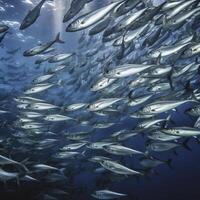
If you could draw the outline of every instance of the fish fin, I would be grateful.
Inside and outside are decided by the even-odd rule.
[[[200,140],[197,136],[193,136],[193,138],[198,142],[196,143],[200,144]]]
[[[159,65],[161,64],[161,57],[162,59],[161,54],[160,52],[159,55],[156,60],[156,64]]]
[[[166,15],[163,15],[162,22],[164,27],[167,23],[167,19]]]
[[[86,155],[85,154],[87,150],[85,150],[80,154],[85,157]]]
[[[172,69],[171,71],[167,77],[168,80],[170,85],[171,90],[174,90],[172,78]]]
[[[59,170],[62,175],[65,175],[65,172],[66,168],[62,168],[60,169]]]
[[[62,43],[60,44],[66,43],[60,39],[60,33],[58,33],[55,39],[56,44],[57,43]]]
[[[27,172],[30,172],[29,169],[24,165],[28,163],[26,162],[30,159],[28,158],[25,159],[20,162],[19,163],[22,168],[25,168],[23,169]]]
[[[188,141],[189,143],[190,138],[187,138],[182,144],[183,147],[189,151],[191,151],[191,149],[188,145]]]

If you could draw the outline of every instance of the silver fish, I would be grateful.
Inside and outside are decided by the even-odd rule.
[[[69,58],[75,54],[72,53],[69,53],[65,54],[59,54],[54,56],[50,58],[49,58],[48,62],[50,63],[54,63],[63,61]]]
[[[65,43],[61,40],[60,39],[60,33],[58,33],[55,39],[55,40],[52,41],[42,45],[37,46],[31,49],[24,52],[23,55],[26,56],[34,56],[38,54],[40,54],[44,52],[50,48],[54,43]]]
[[[44,117],[44,120],[51,122],[58,122],[62,121],[73,120],[72,118],[67,116],[56,114],[52,114],[50,115],[46,115],[48,116]]]
[[[124,0],[121,0],[114,2],[108,5],[94,11],[88,13],[84,15],[79,17],[69,24],[67,28],[66,29],[67,32],[73,32],[82,30],[98,22],[111,12],[115,7],[124,2]]]
[[[127,155],[131,155],[135,154],[144,155],[144,153],[130,148],[119,145],[114,145],[113,144],[109,145],[103,146],[103,149],[107,152],[111,154],[118,155],[123,155],[123,156]]]
[[[166,134],[177,136],[184,137],[189,137],[196,136],[200,135],[200,129],[187,127],[173,127],[175,128],[170,128],[162,129],[161,131]]]
[[[102,110],[116,103],[117,103],[117,102],[122,100],[122,98],[106,98],[108,99],[103,99],[97,100],[97,101],[90,104],[87,109],[90,111],[97,111]]]
[[[105,76],[109,78],[121,78],[134,75],[135,74],[139,73],[145,70],[149,69],[153,67],[155,67],[155,65],[136,64],[125,64],[123,65],[117,66],[115,69],[109,70],[105,72]]]
[[[143,107],[140,111],[140,113],[146,115],[144,114],[149,115],[154,115],[168,111],[174,109],[179,106],[186,103],[194,101],[193,102],[195,101],[193,100],[184,100],[180,101],[160,101],[154,102]]]
[[[117,199],[128,195],[120,193],[119,193],[108,190],[97,190],[99,191],[95,191],[91,196],[97,199]]]
[[[128,168],[114,161],[109,160],[105,160],[100,162],[101,166],[108,170],[117,174],[126,175],[142,175],[142,173]]]

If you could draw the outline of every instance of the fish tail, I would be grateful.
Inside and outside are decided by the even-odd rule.
[[[62,168],[60,169],[59,170],[62,175],[65,175],[65,168]]]
[[[188,145],[188,141],[189,143],[190,138],[187,138],[182,144],[183,147],[189,151],[191,151],[191,149]]]
[[[61,44],[66,43],[64,41],[60,39],[60,32],[59,32],[56,37],[55,40],[56,43],[63,43]]]
[[[22,168],[27,172],[31,172],[29,170],[25,165],[29,159],[30,158],[27,158],[23,160],[19,163]]]

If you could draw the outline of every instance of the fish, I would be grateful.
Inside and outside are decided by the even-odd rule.
[[[59,107],[55,105],[47,103],[37,102],[38,103],[33,103],[29,104],[27,108],[34,111],[48,110],[55,109],[59,109]]]
[[[101,32],[107,28],[111,22],[112,21],[112,17],[111,16],[107,16],[107,18],[106,16],[104,20],[104,18],[92,28],[90,29],[89,34],[91,36],[95,35]]]
[[[102,110],[122,100],[122,98],[109,98],[105,99],[101,99],[94,102],[88,105],[87,109],[90,111],[97,111]]]
[[[154,50],[153,49],[151,53],[149,53],[149,57],[154,58],[158,58],[160,55],[161,59],[163,57],[171,56],[176,54],[176,55],[180,53],[180,54],[190,45],[190,41],[189,43],[181,44],[177,44],[170,46],[164,46],[158,49]]]
[[[124,38],[123,40],[123,36],[122,36],[115,40],[113,44],[114,46],[118,46],[122,45],[122,41],[124,41],[125,44],[129,43],[136,39],[140,37],[141,33],[142,35],[144,31],[145,32],[146,29],[148,28],[149,24],[145,24],[144,26],[140,27],[139,28],[134,30],[128,31],[127,32],[124,37]]]
[[[118,66],[114,69],[113,69],[105,71],[105,76],[108,78],[123,78],[128,76],[132,76],[133,75],[144,71],[145,70],[149,69],[153,67],[155,67],[155,65],[151,65],[135,64],[125,64],[123,65]]]
[[[128,195],[120,193],[119,193],[108,190],[97,190],[99,191],[95,191],[91,196],[97,199],[117,199]]]
[[[152,140],[167,142],[170,141],[174,141],[181,138],[182,137],[178,136],[166,134],[161,131],[156,131],[154,132],[150,134],[149,133],[147,137]]]
[[[138,130],[139,129],[143,129],[144,131],[144,129],[153,128],[158,126],[159,128],[159,123],[168,121],[168,119],[149,119],[151,120],[147,120],[142,122],[137,125]]]
[[[163,152],[171,150],[175,148],[180,147],[180,144],[172,142],[153,142],[149,143],[146,147],[146,149],[149,151],[159,152]]]
[[[129,27],[139,18],[142,16],[147,9],[148,8],[144,8],[142,9],[130,14],[121,20],[117,24],[114,28],[115,31],[120,31]]]
[[[158,159],[152,158],[142,158],[141,160],[140,158],[140,163],[143,167],[148,168],[154,168],[160,165],[165,164],[167,164],[171,169],[171,165],[172,159],[166,160],[168,161],[163,161]]]
[[[154,102],[143,107],[139,112],[140,113],[146,115],[154,115],[158,114],[174,109],[179,106],[189,102],[195,101],[193,100],[183,100],[179,101],[160,101]]]
[[[83,9],[86,4],[91,2],[93,0],[80,0],[82,1],[77,0],[73,0],[71,3],[70,7],[66,14],[64,16],[63,21],[64,23],[70,20],[75,16]]]
[[[64,106],[64,110],[69,111],[77,111],[77,110],[85,108],[88,104],[84,103],[74,103],[76,104],[67,105],[69,106]]]
[[[117,174],[126,175],[142,175],[142,173],[128,168],[114,161],[106,160],[104,160],[100,162],[101,166],[108,170]]]
[[[32,56],[33,56],[44,53],[47,50],[54,44],[56,43],[60,43],[62,44],[65,42],[61,40],[60,39],[60,33],[58,33],[55,39],[55,40],[49,42],[45,44],[42,44],[33,48],[29,50],[26,50],[23,54],[23,56],[27,57]]]
[[[34,84],[39,84],[44,82],[52,78],[55,74],[49,74],[45,75],[38,77],[35,79],[33,81]]]
[[[166,16],[163,21],[164,27],[167,29],[172,29],[173,31],[173,29],[177,30],[176,29],[181,27],[185,22],[185,21],[189,19],[194,15],[199,12],[200,8],[200,7],[196,7],[196,8],[190,11],[183,12],[178,15],[177,15],[171,19],[167,20]]]
[[[103,150],[103,147],[106,146],[113,144],[113,142],[100,141],[98,142],[91,143],[87,145],[87,148],[95,150]]]
[[[185,137],[198,136],[200,134],[200,130],[198,128],[182,127],[175,127],[173,128],[166,128],[161,130],[162,133],[163,131],[163,133],[176,136]]]
[[[33,94],[42,92],[54,86],[55,86],[55,84],[51,84],[47,83],[43,84],[45,83],[40,83],[42,84],[37,84],[35,85],[31,88],[25,91],[24,92],[25,95]]]
[[[180,3],[176,3],[179,5],[176,5],[173,9],[169,10],[166,14],[166,18],[167,20],[171,19],[176,16],[176,15],[180,13],[193,4],[199,1],[195,0],[191,0],[189,1]]]
[[[28,96],[20,96],[13,99],[15,100],[15,101],[19,103],[23,103],[28,104],[36,102],[45,102],[45,100],[32,97]]]
[[[90,162],[99,163],[105,160],[112,160],[110,158],[102,156],[95,156],[93,157],[92,157],[88,159]]]
[[[102,90],[107,87],[109,86],[117,80],[115,78],[111,78],[103,77],[101,78],[92,85],[90,90],[94,92],[101,90]]]
[[[77,150],[83,147],[88,143],[84,142],[81,142],[79,143],[74,143],[67,145],[64,146],[64,148],[63,146],[61,150],[66,151],[72,151]]]
[[[42,0],[31,10],[30,10],[23,20],[20,26],[20,30],[23,30],[29,27],[34,23],[35,23],[38,18],[40,15],[41,9],[43,5],[46,1],[47,0]]]
[[[21,129],[39,129],[43,127],[43,124],[42,123],[32,122],[27,122],[29,123],[25,123],[19,127],[23,128]]]
[[[98,22],[111,12],[115,7],[124,2],[124,0],[119,0],[117,1],[112,3],[108,5],[94,11],[92,11],[86,14],[79,17],[73,21],[67,26],[66,31],[67,32],[74,32],[82,30],[87,28],[91,26],[92,25],[96,24]]]
[[[33,167],[38,170],[41,171],[48,171],[52,170],[59,171],[59,169],[55,167],[50,166],[45,164],[35,164]]]
[[[112,145],[107,145],[103,146],[103,149],[107,152],[111,154],[118,155],[124,155],[122,156],[129,155],[136,155],[134,154],[144,155],[144,153],[133,149],[129,148],[119,145],[115,145],[111,144]]]
[[[0,169],[0,180],[4,182],[5,183],[10,180],[14,179],[18,180],[18,178],[19,174],[14,172],[8,172],[2,169]]]
[[[74,55],[73,53],[69,53],[67,54],[58,54],[53,56],[48,59],[48,62],[51,63],[55,63],[63,61],[69,58]]]
[[[50,115],[46,115],[48,116],[44,117],[44,120],[51,122],[58,122],[62,121],[73,120],[73,118],[66,116],[57,114],[54,114]]]
[[[0,155],[0,164],[1,166],[5,165],[9,165],[9,164],[13,165],[20,166],[26,171],[28,172],[29,171],[25,165],[24,165],[22,161],[21,163],[11,159],[12,158],[8,158],[2,155]]]

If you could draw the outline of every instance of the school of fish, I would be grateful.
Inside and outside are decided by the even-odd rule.
[[[38,194],[35,199],[55,200],[60,199],[81,199],[81,194],[86,191],[74,187],[73,183],[75,176],[86,172],[94,174],[93,192],[88,194],[88,198],[101,199],[132,199],[129,195],[121,191],[112,190],[111,184],[117,180],[122,184],[125,179],[145,179],[157,173],[156,168],[160,165],[165,165],[172,168],[173,164],[172,158],[162,159],[162,152],[171,152],[171,155],[176,154],[178,149],[190,150],[189,141],[195,139],[199,144],[200,126],[200,91],[198,86],[200,82],[200,66],[198,57],[200,53],[200,39],[197,33],[197,29],[200,24],[200,0],[166,0],[155,6],[151,0],[118,0],[108,1],[99,8],[92,11],[80,14],[93,0],[72,0],[70,7],[62,18],[66,26],[65,34],[73,34],[80,33],[77,50],[73,52],[68,51],[60,53],[56,52],[57,45],[62,46],[65,42],[59,33],[49,41],[44,41],[23,52],[19,48],[6,53],[13,55],[18,51],[26,61],[31,57],[35,58],[33,65],[41,68],[47,62],[49,67],[44,69],[42,74],[32,79],[30,85],[26,85],[20,93],[13,94],[12,100],[17,110],[13,124],[6,123],[2,125],[10,129],[10,135],[5,139],[0,139],[0,179],[9,189],[9,184],[14,182],[18,188],[25,182],[32,182],[37,185],[45,186],[45,190]],[[32,28],[43,11],[42,6],[49,0],[42,0],[22,19],[19,31]],[[4,38],[9,36],[10,26],[0,23],[0,43],[4,44]],[[194,121],[190,126],[181,124],[181,119],[183,115]],[[144,143],[144,148],[135,147],[134,141],[141,137]],[[14,111],[1,108],[0,114],[5,117]],[[53,96],[57,96],[58,101],[54,101]]]

